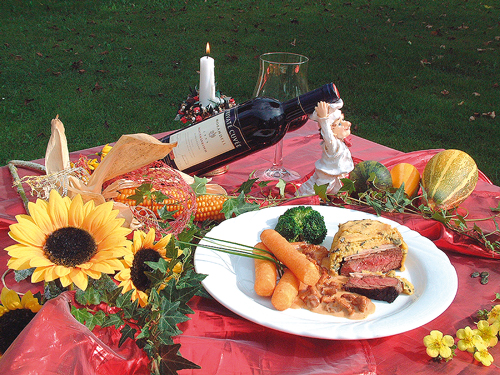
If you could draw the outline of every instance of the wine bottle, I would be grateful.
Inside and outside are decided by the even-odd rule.
[[[319,88],[282,103],[275,99],[264,97],[256,97],[226,111],[200,122],[181,129],[160,139],[163,143],[177,143],[176,147],[163,160],[170,166],[188,174],[201,176],[203,174],[273,145],[280,141],[289,129],[289,124],[313,112],[315,107],[319,101],[334,102],[340,98],[337,88],[332,82]],[[294,130],[304,124],[299,124]]]

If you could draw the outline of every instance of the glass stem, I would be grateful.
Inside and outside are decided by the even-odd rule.
[[[281,139],[276,146],[275,151],[273,165],[273,169],[277,169],[282,168],[283,164],[283,139]]]

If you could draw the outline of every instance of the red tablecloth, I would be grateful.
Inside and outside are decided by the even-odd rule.
[[[492,374],[499,370],[495,361],[491,367],[484,367],[473,360],[470,354],[457,351],[458,356],[448,363],[434,363],[426,354],[422,340],[433,328],[454,336],[457,329],[474,325],[477,310],[491,307],[499,285],[500,273],[496,254],[483,250],[470,241],[445,231],[442,225],[434,221],[425,221],[410,215],[386,215],[392,219],[406,225],[431,239],[450,259],[458,274],[459,284],[457,296],[449,308],[437,318],[420,328],[390,337],[367,340],[340,341],[305,338],[275,331],[248,321],[234,314],[214,300],[197,297],[190,302],[195,313],[189,321],[180,325],[183,334],[177,338],[183,356],[201,366],[201,370],[181,370],[180,374],[396,374],[436,373],[463,374],[467,373]],[[67,296],[63,296],[44,307],[33,321],[0,360],[0,374],[147,374],[143,355],[130,340],[120,349],[116,348],[117,332],[96,329],[92,334],[67,314]],[[316,124],[309,121],[305,126],[285,138],[284,163],[303,175],[311,172],[321,152]],[[379,160],[389,167],[401,161],[411,162],[421,171],[426,161],[439,150],[429,150],[411,153],[405,153],[353,136],[351,151],[355,160]],[[11,180],[7,167],[0,169],[0,243],[3,248],[14,242],[7,237],[8,227],[16,214],[23,213],[22,203],[11,186]],[[246,180],[253,170],[270,164],[273,157],[273,147],[229,165],[229,173],[214,178],[214,182],[220,184],[230,191]],[[481,174],[476,190],[464,205],[473,217],[484,217],[489,211],[489,207],[497,207],[500,197],[500,189]],[[11,273],[7,273],[6,285],[20,292],[30,287],[27,281],[16,285]],[[489,284],[484,285],[469,276],[473,271],[489,271]],[[40,346],[23,346],[24,340],[35,334]],[[5,273],[7,256],[6,252],[0,252],[0,273]],[[500,364],[500,344],[490,351]],[[94,153],[97,148],[71,154],[74,160],[80,155]],[[62,348],[56,344],[72,339],[75,345]],[[65,325],[51,324],[56,314]]]

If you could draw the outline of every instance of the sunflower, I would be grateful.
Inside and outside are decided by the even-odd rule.
[[[29,202],[28,209],[31,215],[16,215],[17,223],[11,225],[9,235],[17,244],[5,248],[9,255],[8,267],[15,270],[35,268],[31,278],[32,283],[43,281],[48,282],[59,279],[63,288],[73,283],[80,289],[85,290],[88,284],[88,276],[94,279],[99,279],[102,273],[112,273],[123,268],[122,262],[118,259],[126,255],[131,242],[125,238],[132,231],[122,226],[124,219],[116,218],[118,211],[112,209],[113,203],[109,202],[96,206],[94,202],[90,201],[84,204],[80,194],[71,199],[67,197],[62,198],[56,190],[51,190],[48,202],[38,199],[35,203]]]
[[[154,243],[155,237],[155,230],[151,228],[147,234],[139,230],[134,231],[132,250],[124,257],[123,262],[125,269],[119,272],[114,278],[120,282],[119,286],[123,287],[122,292],[124,294],[133,288],[132,301],[138,299],[140,306],[144,307],[148,301],[148,296],[147,292],[151,286],[151,282],[145,273],[153,270],[144,262],[156,262],[161,258],[169,260],[166,256],[166,247],[170,240],[172,235],[168,235],[160,239],[158,242]],[[182,270],[182,265],[179,263],[174,267],[173,272],[179,274]]]
[[[0,296],[1,305],[0,306],[0,354],[3,354],[19,334],[35,315],[40,310],[41,306],[30,290],[20,299],[18,295],[15,291],[3,288]]]

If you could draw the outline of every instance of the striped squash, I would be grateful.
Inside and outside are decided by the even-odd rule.
[[[425,166],[422,176],[422,186],[427,195],[429,208],[433,210],[447,210],[455,208],[463,202],[473,191],[477,183],[478,177],[478,169],[474,160],[466,152],[451,149],[440,152],[432,157]]]

